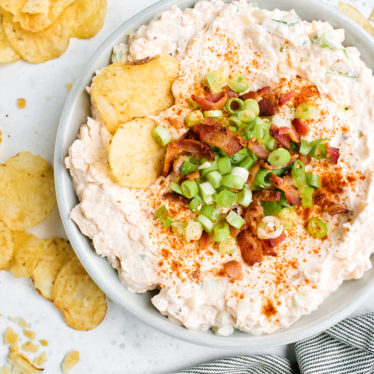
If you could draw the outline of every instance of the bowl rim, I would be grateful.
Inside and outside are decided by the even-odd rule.
[[[245,334],[241,336],[221,337],[203,332],[190,330],[173,323],[167,318],[161,319],[151,318],[143,308],[119,298],[109,285],[104,278],[100,277],[96,271],[97,267],[87,256],[81,246],[77,236],[85,236],[78,230],[74,229],[75,225],[69,217],[70,207],[67,201],[66,188],[63,176],[67,173],[64,162],[66,151],[64,147],[64,140],[69,132],[69,125],[72,120],[74,104],[85,88],[85,83],[94,73],[93,66],[110,44],[113,47],[119,37],[123,37],[138,23],[144,24],[162,11],[176,5],[198,2],[200,0],[161,0],[143,10],[127,20],[103,41],[81,70],[65,103],[61,116],[56,137],[54,159],[54,175],[59,213],[66,233],[76,254],[84,267],[91,277],[110,299],[124,308],[131,314],[148,325],[171,336],[188,342],[211,347],[233,349],[241,347],[250,348],[268,348],[290,343],[310,337],[325,330],[348,316],[357,309],[374,289],[374,278],[360,290],[359,294],[347,304],[343,305],[331,315],[318,319],[311,325],[306,328],[301,326],[290,334],[287,328],[281,329],[277,336],[270,334],[259,335]],[[317,0],[298,0],[314,7],[318,7],[321,11],[322,18],[327,13],[341,23],[347,23],[360,39],[364,39],[374,50],[374,42],[366,32],[352,20],[332,7]],[[282,0],[276,0],[276,2],[282,3]]]

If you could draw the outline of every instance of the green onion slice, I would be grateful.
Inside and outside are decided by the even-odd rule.
[[[229,211],[231,212],[227,215],[226,220],[229,224],[235,228],[239,229],[245,224],[245,220],[239,215],[235,212],[233,211]]]
[[[160,220],[165,227],[169,227],[173,221],[173,220],[166,206],[164,205],[160,206],[155,212],[155,214]]]
[[[159,125],[153,129],[152,134],[157,143],[164,147],[172,140],[172,138],[168,130],[163,127],[164,126]]]
[[[217,205],[224,208],[228,208],[235,204],[237,196],[237,194],[231,191],[224,189],[217,195],[216,201]]]
[[[200,213],[208,218],[213,222],[216,222],[220,215],[220,213],[218,209],[213,205],[204,205],[201,210]]]
[[[268,161],[271,165],[276,167],[281,166],[286,164],[290,161],[291,157],[290,152],[283,148],[279,148],[273,151],[272,151],[268,157]]]
[[[317,109],[314,103],[309,102],[306,102],[299,104],[295,112],[295,117],[299,119],[306,119],[313,118]]]
[[[222,185],[230,189],[241,190],[243,187],[246,181],[246,179],[241,176],[237,175],[229,174],[231,175],[225,175],[222,180]]]
[[[188,114],[185,118],[185,122],[188,127],[192,127],[198,124],[200,124],[204,117],[203,113],[199,110],[197,110]]]
[[[252,191],[245,187],[237,194],[237,203],[245,207],[248,207],[252,201]]]
[[[244,104],[243,100],[234,97],[229,99],[226,104],[225,107],[228,112],[233,115],[237,113],[243,109],[244,108]]]
[[[248,109],[252,111],[255,115],[256,117],[258,116],[260,112],[259,105],[257,101],[253,99],[248,99],[244,101],[244,109]]]
[[[301,203],[304,208],[311,208],[313,205],[313,198],[314,188],[308,186],[303,188],[302,197],[302,201]]]
[[[316,217],[312,217],[309,221],[307,226],[307,230],[308,232],[312,237],[322,239],[326,237],[328,233],[328,227],[326,223],[322,220]]]
[[[249,81],[240,75],[237,75],[228,81],[228,86],[234,91],[240,93],[246,91],[249,87]]]
[[[220,223],[216,225],[215,225],[213,230],[214,234],[214,237],[215,241],[219,242],[223,242],[227,240],[230,236],[230,234],[229,225],[226,223]]]
[[[187,180],[183,182],[182,181],[181,188],[182,194],[189,199],[190,199],[196,196],[199,192],[199,188],[197,183],[196,182],[196,181]]]
[[[218,168],[219,172],[223,175],[228,174],[232,171],[231,161],[230,157],[224,157],[218,159]]]
[[[209,173],[206,176],[207,181],[216,189],[220,186],[223,178],[221,174],[217,171],[213,171]]]
[[[200,222],[204,230],[209,233],[213,230],[214,225],[212,221],[210,219],[203,215],[199,215],[197,218],[197,221]]]

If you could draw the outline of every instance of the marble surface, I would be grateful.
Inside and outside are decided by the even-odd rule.
[[[0,274],[0,335],[9,326],[17,327],[8,317],[20,316],[30,323],[38,338],[43,338],[49,340],[49,345],[46,349],[48,356],[45,373],[59,373],[59,367],[64,355],[69,351],[77,349],[81,354],[81,361],[72,373],[110,374],[131,373],[165,373],[215,358],[220,358],[234,354],[265,353],[276,354],[293,358],[291,346],[284,346],[258,351],[249,350],[244,347],[240,350],[228,351],[197,346],[177,340],[150,328],[114,304],[110,303],[108,313],[103,323],[95,330],[88,332],[74,331],[65,325],[60,314],[51,303],[41,298],[33,288],[30,279],[16,279],[3,270]],[[52,162],[55,136],[59,118],[64,102],[68,94],[66,84],[72,83],[87,59],[104,39],[126,19],[155,2],[155,0],[108,0],[108,12],[105,26],[95,38],[87,41],[72,40],[68,50],[61,58],[39,65],[33,65],[21,62],[5,66],[0,66],[0,128],[3,134],[0,149],[0,163],[20,151],[28,150],[41,155]],[[59,219],[58,212],[54,211],[47,220],[31,231],[42,237],[65,236]],[[374,0],[358,1],[350,1],[368,16],[374,5]],[[374,311],[373,294],[368,298],[357,312]],[[0,345],[0,367],[5,363],[7,350],[5,346]],[[17,98],[25,98],[27,102],[26,108],[21,110],[16,107]],[[337,0],[326,0],[332,6],[336,6]]]

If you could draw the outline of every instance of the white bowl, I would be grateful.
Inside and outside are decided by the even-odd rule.
[[[142,25],[147,23],[161,12],[175,5],[184,8],[193,6],[196,0],[163,0],[146,9],[126,22],[107,39],[90,59],[75,82],[74,87],[66,102],[60,122],[56,140],[54,164],[56,189],[59,209],[66,232],[77,255],[88,273],[109,298],[149,325],[180,339],[194,343],[220,348],[251,347],[259,348],[289,343],[309,337],[322,331],[343,319],[353,312],[374,288],[374,269],[369,270],[362,279],[344,282],[318,309],[309,315],[303,317],[290,327],[269,335],[255,336],[239,332],[229,337],[219,337],[210,332],[192,331],[175,324],[160,314],[151,304],[151,293],[135,294],[128,291],[120,282],[116,273],[105,259],[96,255],[90,242],[79,230],[69,217],[69,212],[77,203],[71,178],[64,165],[64,159],[82,124],[90,113],[90,101],[85,89],[90,83],[94,72],[110,63],[112,47],[123,39],[130,30],[135,30]],[[271,9],[278,8],[286,10],[295,9],[301,18],[309,21],[318,19],[330,22],[334,27],[346,29],[346,44],[355,46],[361,51],[362,59],[374,70],[374,44],[372,39],[356,24],[333,8],[315,0],[258,0],[259,7]]]

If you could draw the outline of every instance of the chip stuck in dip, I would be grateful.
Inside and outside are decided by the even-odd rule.
[[[159,288],[151,303],[164,315],[190,329],[212,330],[219,335],[230,335],[237,329],[254,334],[265,334],[289,326],[302,316],[315,310],[344,280],[360,278],[372,265],[369,257],[374,252],[372,228],[374,224],[373,151],[368,145],[374,144],[374,77],[361,59],[357,48],[343,46],[344,32],[322,21],[303,22],[294,11],[264,10],[244,1],[225,2],[214,0],[198,2],[195,7],[183,10],[173,7],[131,35],[127,42],[114,47],[112,62],[95,76],[90,90],[93,116],[81,127],[79,135],[69,149],[66,165],[72,176],[79,203],[71,212],[71,217],[83,234],[90,238],[98,255],[106,257],[128,290],[140,293]]]

